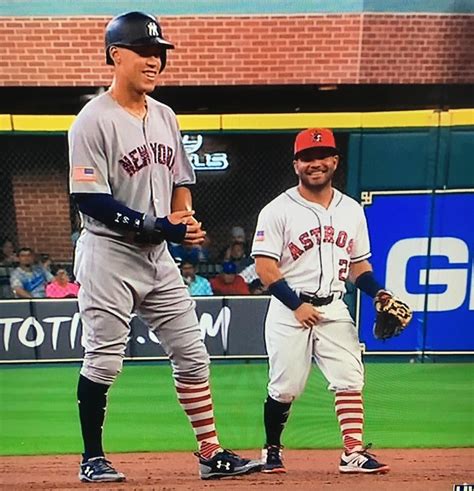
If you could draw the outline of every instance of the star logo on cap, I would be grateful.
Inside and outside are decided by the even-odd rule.
[[[159,35],[159,31],[158,26],[157,24],[153,22],[149,22],[147,25],[148,35],[152,37],[158,37]]]
[[[314,132],[312,135],[313,140],[316,142],[320,142],[322,141],[322,137],[321,133],[317,132]]]

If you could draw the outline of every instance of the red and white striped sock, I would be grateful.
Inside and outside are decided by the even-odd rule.
[[[364,416],[363,407],[362,395],[360,391],[340,391],[335,393],[335,405],[336,413],[340,426],[343,439],[344,449],[347,454],[363,449],[362,437],[363,429],[363,420]]]
[[[212,398],[208,381],[196,383],[181,380],[175,382],[178,399],[191,424],[199,445],[199,452],[203,458],[207,459],[211,458],[222,449],[219,443],[215,426]]]

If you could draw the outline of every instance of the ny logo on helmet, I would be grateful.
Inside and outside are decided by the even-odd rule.
[[[157,24],[153,22],[149,22],[147,25],[148,35],[153,37],[158,36],[160,35],[159,31],[158,26]]]
[[[322,137],[321,133],[317,132],[314,132],[312,135],[314,141],[316,142],[320,142],[322,141]]]

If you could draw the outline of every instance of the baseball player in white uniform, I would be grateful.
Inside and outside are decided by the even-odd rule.
[[[193,216],[191,193],[188,187],[195,182],[195,174],[184,150],[175,114],[171,109],[146,95],[155,89],[158,76],[165,66],[167,50],[175,47],[163,38],[161,28],[155,17],[139,12],[130,12],[116,17],[107,25],[105,37],[107,63],[114,66],[114,78],[110,89],[87,104],[79,114],[69,133],[70,163],[70,188],[81,212],[84,227],[76,248],[75,274],[80,285],[79,306],[84,331],[85,353],[78,385],[79,412],[84,448],[79,477],[83,482],[112,482],[125,480],[125,476],[114,468],[106,458],[102,445],[102,434],[108,390],[120,372],[130,331],[131,314],[135,311],[147,322],[170,358],[179,402],[189,419],[197,439],[201,478],[206,479],[239,475],[261,469],[261,462],[244,459],[220,446],[215,426],[209,382],[209,358],[202,340],[194,303],[165,242],[200,244],[206,235]]]
[[[302,131],[296,136],[294,152],[294,170],[299,179],[298,185],[285,191],[263,208],[259,216],[252,248],[257,273],[272,295],[265,323],[265,338],[269,361],[268,396],[264,405],[264,420],[266,439],[262,459],[264,473],[286,473],[282,457],[281,435],[290,412],[291,403],[304,391],[313,358],[329,384],[329,389],[335,394],[335,407],[342,434],[344,447],[339,466],[340,472],[386,473],[390,467],[377,461],[363,445],[363,411],[362,390],[364,383],[364,372],[357,329],[343,300],[346,279],[354,282],[356,286],[373,297],[383,288],[375,279],[368,259],[371,254],[366,220],[361,206],[354,200],[332,187],[332,179],[339,162],[339,156],[332,130],[315,128]]]

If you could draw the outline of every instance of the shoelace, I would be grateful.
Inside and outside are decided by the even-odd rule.
[[[373,459],[377,456],[376,455],[368,451],[368,450],[372,448],[372,443],[369,443],[363,447],[361,451],[357,452],[371,459]]]
[[[102,459],[98,459],[88,463],[91,465],[99,471],[102,472],[116,472],[114,468],[111,466],[111,462],[104,458]]]
[[[235,463],[240,462],[238,461],[243,461],[247,460],[240,457],[240,456],[231,450],[227,449],[223,449],[222,453],[230,460],[231,460]]]
[[[271,446],[267,447],[267,458],[272,462],[281,460],[281,450],[283,447],[274,446]]]
[[[222,449],[222,451],[217,454],[216,455],[224,453],[225,455],[234,459],[240,459],[240,457],[234,452],[230,450],[226,449]],[[199,458],[205,460],[213,460],[211,459],[206,459],[197,451],[198,452],[194,452],[194,455]],[[213,458],[216,456],[212,457]]]

